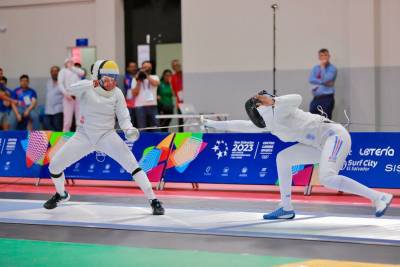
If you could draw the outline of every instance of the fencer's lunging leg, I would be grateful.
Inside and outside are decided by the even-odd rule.
[[[128,172],[132,174],[133,178],[137,183],[148,199],[151,200],[156,198],[153,190],[151,185],[145,172],[139,168],[137,161],[127,145],[114,131],[106,136],[103,137],[96,146],[96,149],[101,151],[105,153],[116,161]]]
[[[327,187],[333,189],[362,196],[371,200],[372,201],[378,200],[382,193],[367,187],[348,177],[338,174],[343,166],[344,162],[350,151],[351,145],[351,138],[348,132],[344,129],[339,131],[334,135],[329,137],[326,141],[323,147],[320,162],[319,179],[322,184]]]
[[[59,196],[63,196],[66,194],[65,189],[65,177],[64,172],[58,174],[50,173],[51,181],[52,179],[54,186],[55,184],[56,192],[61,195]]]
[[[131,173],[133,178],[150,201],[150,204],[152,208],[152,215],[164,215],[165,211],[160,201],[156,197],[146,174],[139,166],[133,154],[130,150],[126,143],[118,136],[116,132],[112,132],[102,138],[96,146],[96,150],[99,150],[105,153],[116,161],[126,170]]]
[[[43,206],[47,209],[53,209],[57,207],[59,203],[63,202],[68,201],[70,197],[68,193],[65,189],[65,179],[64,170],[69,166],[80,159],[84,156],[92,152],[93,148],[86,135],[79,132],[76,132],[61,148],[54,156],[51,160],[49,166],[49,170],[51,178],[55,186],[57,193],[48,200]]]
[[[294,210],[291,202],[292,180],[292,167],[297,165],[304,164],[314,164],[319,162],[320,156],[320,151],[313,147],[302,144],[296,144],[285,149],[278,153],[276,160],[278,174],[279,184],[281,199],[281,206],[285,210]]]
[[[150,200],[152,200],[156,198],[156,197],[152,188],[152,186],[145,172],[138,166],[132,173],[132,176],[133,178],[139,186],[144,193],[146,197]]]

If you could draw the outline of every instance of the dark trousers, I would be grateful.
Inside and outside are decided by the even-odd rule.
[[[180,125],[183,125],[184,123],[184,121],[181,117],[178,121],[179,126]],[[181,126],[178,131],[180,132],[184,132],[184,128],[185,127]],[[182,115],[182,113],[180,109],[178,107],[177,110],[178,114]]]
[[[134,127],[138,127],[136,121],[135,108],[128,108],[131,120],[131,122]]]
[[[331,95],[327,95],[315,96],[313,99],[310,104],[310,113],[321,115],[321,113],[318,109],[318,106],[320,106],[329,119],[332,119],[332,114],[334,107],[335,102],[334,98],[334,94],[329,94]]]
[[[159,105],[158,108],[159,114],[164,115],[173,114],[174,108],[175,107],[171,106]],[[159,124],[162,127],[169,126],[172,119],[160,119]],[[165,132],[168,132],[168,128],[164,128],[160,130],[162,131]]]
[[[63,112],[52,115],[49,115],[47,114],[44,116],[43,123],[44,130],[47,130],[61,132],[63,129]]]
[[[135,107],[135,114],[136,124],[139,129],[149,127],[157,127],[159,126],[158,121],[155,116],[158,114],[158,110],[157,106],[144,106],[142,107]],[[156,129],[154,130],[147,130],[150,131],[157,131]]]

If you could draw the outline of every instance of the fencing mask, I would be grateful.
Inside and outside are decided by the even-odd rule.
[[[246,101],[245,106],[246,112],[248,116],[253,123],[255,125],[260,128],[266,128],[266,124],[264,120],[258,111],[257,108],[261,103],[259,100],[254,97],[252,97]],[[274,96],[270,94],[265,90],[258,92],[258,95],[267,95],[271,97],[275,97]]]

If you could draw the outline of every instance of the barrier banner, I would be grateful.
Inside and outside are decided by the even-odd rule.
[[[133,144],[127,143],[132,150],[142,169],[146,171],[151,181],[159,181],[163,176],[166,182],[189,182],[239,184],[263,184],[268,185],[277,184],[276,156],[282,150],[294,143],[284,143],[271,134],[250,133],[246,134],[230,133],[214,133],[210,134],[194,133],[142,133],[141,138]],[[400,133],[352,133],[352,150],[343,167],[342,174],[354,179],[370,187],[393,188],[400,188]],[[0,177],[49,177],[48,164],[52,157],[74,133],[69,133],[42,131],[25,132],[21,131],[1,131],[0,136]],[[68,178],[103,180],[131,180],[131,176],[116,162],[101,152],[93,152],[67,168],[65,173]],[[318,184],[318,164],[308,165],[292,166],[293,178],[293,185]]]

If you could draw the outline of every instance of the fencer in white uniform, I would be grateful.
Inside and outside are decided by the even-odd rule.
[[[81,105],[80,124],[75,134],[66,142],[50,161],[49,168],[52,180],[55,185],[57,193],[44,204],[44,208],[51,209],[56,208],[59,203],[69,200],[70,196],[65,190],[64,184],[65,182],[64,170],[69,166],[83,157],[94,151],[99,151],[105,153],[119,163],[126,171],[130,173],[150,202],[154,215],[161,215],[165,213],[160,201],[156,198],[151,185],[145,172],[139,167],[138,163],[133,154],[127,145],[115,131],[115,117],[117,117],[119,125],[123,130],[128,141],[136,141],[139,137],[139,131],[132,124],[123,93],[116,85],[117,78],[119,72],[117,64],[113,61],[109,60],[98,60],[94,65],[92,71],[92,80],[83,80],[78,82],[67,88],[68,94],[75,96],[79,101]]]
[[[378,217],[382,216],[392,201],[393,195],[371,189],[339,173],[351,148],[351,137],[347,130],[341,125],[329,120],[322,116],[309,113],[299,109],[302,99],[300,95],[294,94],[277,97],[265,94],[254,97],[256,103],[254,108],[260,117],[255,118],[249,113],[250,121],[235,120],[231,121],[220,121],[204,120],[204,126],[226,131],[249,132],[270,132],[284,142],[299,142],[287,148],[278,153],[276,160],[281,198],[280,208],[272,212],[264,215],[264,219],[293,219],[295,215],[291,199],[292,173],[292,166],[303,164],[314,164],[319,163],[319,179],[321,184],[329,188],[362,196],[371,200],[376,210],[374,214]],[[259,123],[258,119],[262,119],[263,126]],[[266,128],[258,128],[264,126]]]

